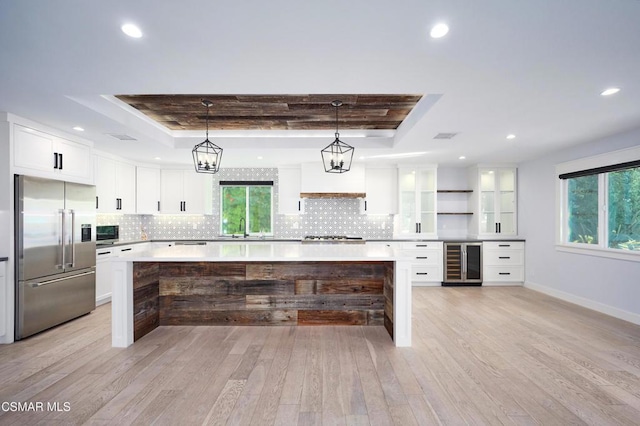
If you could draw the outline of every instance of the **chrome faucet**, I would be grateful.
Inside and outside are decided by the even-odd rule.
[[[246,221],[244,217],[242,217],[241,219],[240,217],[239,232],[242,228],[243,232],[243,236],[244,238],[248,237],[249,234],[246,231]],[[245,226],[242,226],[243,225]]]

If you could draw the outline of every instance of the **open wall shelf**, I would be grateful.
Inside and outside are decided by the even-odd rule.
[[[438,189],[437,192],[439,194],[468,194],[473,192],[473,190],[469,189]],[[465,215],[469,216],[474,214],[471,212],[454,212],[444,211],[440,212],[440,211],[436,213],[439,215]]]

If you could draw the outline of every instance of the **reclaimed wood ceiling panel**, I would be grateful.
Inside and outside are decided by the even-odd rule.
[[[339,109],[339,129],[370,129],[381,130],[396,129],[408,115],[420,99],[422,95],[392,94],[377,95],[372,94],[273,95],[221,95],[203,94],[199,95],[116,95],[116,97],[171,130],[205,130],[206,109],[200,101],[206,98],[214,103],[210,109],[209,130],[320,130],[335,129],[335,108],[330,105],[333,100],[341,100],[344,104]]]

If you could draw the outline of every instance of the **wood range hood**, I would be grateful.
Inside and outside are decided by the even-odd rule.
[[[300,198],[317,199],[360,199],[366,197],[366,193],[362,192],[300,192]]]
[[[351,170],[345,173],[326,173],[322,165],[315,163],[303,163],[301,166],[301,175],[300,198],[307,199],[361,199],[366,197],[365,172],[365,168],[363,164],[351,164]]]

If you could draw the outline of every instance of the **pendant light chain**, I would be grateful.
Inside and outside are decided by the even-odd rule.
[[[339,129],[338,124],[339,126],[338,117],[338,109],[340,105],[335,105],[336,124],[336,131],[335,135],[338,140],[339,138]]]
[[[208,127],[209,113],[210,105],[208,102],[206,105],[207,109],[206,116],[206,138],[204,139],[208,140]]]

